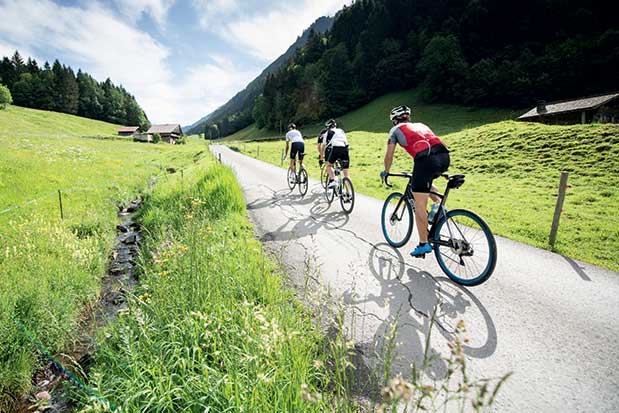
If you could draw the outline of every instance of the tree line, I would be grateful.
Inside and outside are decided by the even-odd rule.
[[[41,68],[35,59],[29,58],[25,62],[17,50],[11,58],[5,57],[0,61],[0,82],[8,87],[11,93],[14,104],[26,107],[61,112],[118,124],[137,126],[144,128],[148,127],[149,123],[146,115],[133,96],[122,87],[114,85],[109,78],[102,82],[98,82],[90,74],[78,70],[76,75],[71,67],[63,65],[56,59],[51,66],[47,61]]]
[[[385,93],[416,88],[424,101],[462,104],[471,106],[520,108],[534,106],[538,100],[555,100],[619,90],[619,77],[615,74],[619,63],[619,17],[609,11],[612,4],[606,1],[552,0],[359,0],[339,12],[331,30],[326,34],[312,33],[306,43],[289,62],[267,78],[262,95],[249,107],[217,124],[221,136],[232,133],[254,121],[259,128],[278,129],[291,121],[305,124],[341,115],[366,103]]]

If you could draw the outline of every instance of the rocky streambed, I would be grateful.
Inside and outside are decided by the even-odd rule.
[[[96,330],[115,320],[119,313],[128,308],[127,297],[138,282],[137,263],[141,238],[141,226],[132,219],[142,203],[141,198],[120,209],[118,214],[120,223],[116,226],[117,234],[114,246],[110,254],[108,268],[103,278],[99,297],[94,305],[85,310],[80,326],[80,333],[73,343],[67,354],[59,356],[53,361],[41,354],[47,364],[33,376],[33,387],[29,393],[22,398],[18,412],[72,412],[75,407],[70,399],[68,381],[79,381],[71,386],[82,387],[80,391],[86,391],[88,371],[94,362],[95,347],[94,334]]]

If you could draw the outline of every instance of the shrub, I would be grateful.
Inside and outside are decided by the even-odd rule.
[[[155,144],[160,142],[161,140],[161,135],[158,133],[154,133],[153,136],[153,143],[155,143]]]
[[[10,91],[7,87],[2,84],[0,84],[0,109],[5,109],[7,104],[11,104],[13,101],[12,96]]]

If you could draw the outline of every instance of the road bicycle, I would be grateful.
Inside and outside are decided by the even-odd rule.
[[[301,161],[295,161],[294,166],[290,166],[287,173],[287,180],[288,186],[292,192],[298,184],[299,191],[302,197],[306,194],[308,189],[309,180],[307,172],[304,166],[301,164],[297,170],[297,166]]]
[[[346,214],[350,214],[354,207],[355,197],[354,188],[352,182],[348,177],[344,177],[340,161],[336,160],[333,166],[335,176],[336,184],[335,188],[330,188],[325,185],[325,195],[328,202],[330,204],[336,196],[339,197],[341,206],[343,210]],[[327,175],[325,169],[325,174]]]
[[[465,181],[465,175],[444,175],[440,175],[448,181],[444,195],[431,190],[431,193],[441,198],[440,205],[434,217],[428,224],[428,241],[432,246],[438,263],[440,267],[450,279],[459,284],[467,286],[474,286],[485,282],[492,274],[495,268],[497,260],[497,251],[496,242],[491,230],[482,218],[474,212],[464,209],[456,209],[447,211],[444,207],[451,189],[461,188]],[[404,194],[399,192],[393,192],[386,199],[382,208],[381,221],[382,229],[385,239],[392,246],[398,248],[404,246],[411,237],[414,220],[414,201],[412,187],[412,174],[407,173],[387,174],[383,180],[386,186],[392,187],[388,180],[389,177],[403,177],[409,180]],[[424,253],[420,258],[426,258]]]

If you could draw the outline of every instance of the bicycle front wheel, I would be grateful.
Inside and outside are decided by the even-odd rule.
[[[448,277],[456,283],[466,286],[474,286],[485,282],[493,273],[497,260],[497,249],[495,239],[490,229],[481,217],[471,211],[459,209],[449,211],[440,220],[433,231],[434,249],[438,264]]]
[[[350,214],[354,208],[355,198],[354,188],[352,182],[348,177],[344,177],[342,181],[342,185],[340,199],[340,203],[343,210],[346,214]]]
[[[307,193],[308,187],[308,176],[307,171],[303,168],[302,168],[299,173],[299,183],[298,185],[301,196],[303,196]]]
[[[287,182],[288,186],[291,191],[293,190],[296,184],[296,173],[294,168],[290,167],[289,168],[287,174]]]
[[[407,243],[411,237],[414,220],[413,210],[402,193],[394,192],[387,197],[383,206],[381,217],[381,224],[383,233],[386,240],[391,246],[397,248],[401,247]]]

